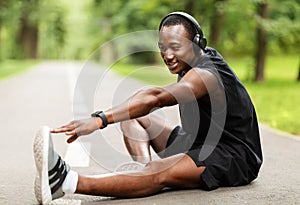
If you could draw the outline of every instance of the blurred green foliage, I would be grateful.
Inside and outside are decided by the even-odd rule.
[[[213,45],[224,54],[237,55],[252,55],[256,46],[255,39],[255,29],[257,24],[263,24],[269,35],[268,49],[270,54],[299,52],[300,34],[300,0],[269,0],[270,10],[270,20],[260,20],[256,13],[256,4],[263,0],[204,0],[198,1],[188,0],[184,1],[174,0],[133,0],[129,1],[115,0],[67,0],[63,1],[53,0],[0,0],[0,59],[10,58],[15,59],[25,57],[17,40],[20,27],[20,18],[25,10],[31,24],[38,26],[38,57],[46,59],[60,58],[77,59],[85,59],[105,42],[125,33],[141,30],[156,30],[161,20],[167,13],[178,10],[189,12],[199,21],[210,44],[211,27],[218,21],[222,22],[221,26],[220,41]],[[217,21],[214,17],[215,11],[222,15]]]
[[[58,1],[52,0],[8,0],[0,0],[0,59],[23,59],[27,56],[21,46],[21,33],[25,32],[22,24],[25,17],[29,27],[37,29],[38,35],[36,39],[39,52],[38,54],[39,58],[62,58],[60,54],[65,44],[66,28],[66,22],[65,4],[64,6],[58,3]]]
[[[290,133],[300,135],[300,123],[299,119],[300,107],[299,105],[300,101],[300,84],[294,80],[296,75],[297,75],[298,55],[276,55],[267,57],[266,68],[267,81],[259,83],[254,83],[248,80],[245,72],[246,67],[243,67],[242,61],[235,58],[229,60],[235,70],[244,82],[254,102],[260,123],[261,121],[277,129],[283,130]]]

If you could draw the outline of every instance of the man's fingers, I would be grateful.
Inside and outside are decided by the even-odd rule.
[[[71,131],[75,129],[75,123],[73,122],[71,122],[67,124],[58,128],[51,129],[50,132],[53,133],[60,133],[67,132]]]
[[[71,143],[77,139],[78,137],[76,134],[74,135],[69,138],[68,137],[67,143]]]
[[[50,132],[53,133],[63,133],[69,137],[67,140],[68,143],[71,143],[77,139],[81,134],[79,134],[81,124],[80,121],[73,121],[69,123],[58,128],[51,129]]]
[[[65,133],[69,138],[67,140],[68,143],[72,143],[74,141],[78,138],[78,133],[77,135],[76,130],[80,124],[79,125],[78,121],[73,121],[69,123],[58,128],[56,128],[50,129],[50,132],[53,133]]]
[[[53,133],[59,133],[66,132],[70,129],[68,128],[53,128],[55,129],[51,129],[50,132]]]
[[[78,136],[75,130],[71,130],[73,131],[69,131],[65,132],[65,135],[70,136],[76,136],[74,135]]]

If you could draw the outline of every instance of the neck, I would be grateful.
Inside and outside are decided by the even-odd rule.
[[[202,49],[198,49],[200,50],[195,53],[195,57],[193,59],[190,63],[190,66],[193,67],[196,65],[197,65],[198,61],[200,56],[204,55],[204,51]]]

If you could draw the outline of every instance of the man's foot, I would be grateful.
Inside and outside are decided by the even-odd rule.
[[[49,128],[44,125],[37,133],[34,142],[33,150],[37,171],[34,188],[37,201],[41,204],[47,204],[53,200],[64,196],[64,192],[62,190],[62,184],[65,179],[68,172],[69,172],[70,168],[53,149],[53,144]]]

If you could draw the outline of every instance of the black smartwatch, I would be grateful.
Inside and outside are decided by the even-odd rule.
[[[101,118],[102,122],[102,126],[99,128],[102,129],[104,128],[107,127],[108,123],[107,119],[104,113],[102,112],[104,111],[97,111],[93,113],[92,112],[91,117],[97,117]]]

